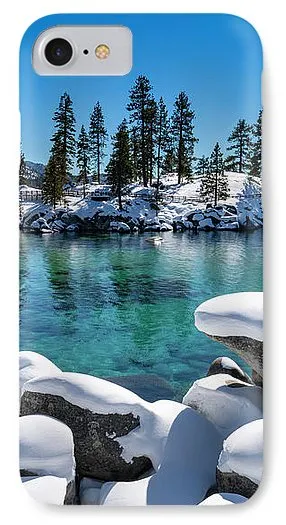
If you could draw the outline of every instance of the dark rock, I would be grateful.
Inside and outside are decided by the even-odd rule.
[[[99,414],[72,404],[60,396],[28,391],[24,391],[21,400],[21,415],[42,414],[50,416],[63,422],[72,430],[74,441],[74,449],[77,471],[80,477],[92,477],[103,480],[118,480],[129,481],[134,480],[152,467],[151,461],[144,456],[134,457],[132,462],[128,463],[121,457],[121,447],[115,439],[116,437],[125,436],[140,425],[139,417],[134,416],[131,412],[127,414]]]
[[[250,384],[254,384],[254,382],[247,373],[246,373],[231,359],[227,357],[217,357],[211,364],[207,372],[207,376],[218,374],[227,374],[246,383]]]
[[[239,494],[249,499],[257,491],[258,485],[245,476],[242,476],[234,472],[221,472],[217,467],[217,486],[218,492],[225,493],[234,493]]]
[[[214,336],[207,334],[206,335],[212,339],[223,344],[229,348],[241,357],[256,373],[260,377],[260,381],[263,376],[263,342],[243,336],[227,336],[229,337]]]

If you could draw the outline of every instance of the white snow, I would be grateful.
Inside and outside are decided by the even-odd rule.
[[[213,425],[202,416],[191,409],[186,407],[175,419],[169,433],[162,462],[158,471],[151,476],[134,482],[107,482],[102,487],[100,497],[100,504],[111,506],[134,506],[157,505],[196,505],[203,499],[207,491],[215,482],[216,463],[221,445],[221,439]]]
[[[121,455],[127,462],[131,462],[133,457],[144,455],[150,458],[155,469],[159,467],[170,427],[180,412],[186,408],[183,404],[167,400],[162,400],[151,403],[145,401],[132,392],[120,386],[108,381],[84,374],[63,372],[55,377],[41,377],[31,380],[23,386],[24,391],[40,392],[60,396],[69,402],[84,409],[87,409],[95,413],[106,414],[112,413],[123,414],[133,413],[135,417],[139,416],[141,425],[125,436],[118,437],[117,440],[122,447]]]
[[[263,341],[263,292],[241,292],[215,297],[208,300],[201,304],[195,311],[195,325],[197,329],[209,335],[225,337],[230,336],[245,336],[259,341]]]
[[[187,405],[192,406],[213,423],[224,439],[226,437],[239,427],[251,421],[262,418],[262,389],[257,386],[247,384],[227,374],[215,374],[196,381],[194,383],[183,399],[183,403]]]
[[[59,505],[63,505],[66,493],[66,489],[67,485],[66,479],[54,476],[42,476],[38,477],[22,477],[23,486],[30,496],[39,503]]]
[[[40,376],[55,375],[62,371],[53,363],[48,359],[40,354],[30,351],[21,351],[19,355],[19,379],[20,393],[21,395],[23,385],[29,380]]]
[[[51,475],[66,479],[68,483],[74,478],[75,470],[74,449],[72,432],[66,425],[59,421],[50,417],[42,415],[30,415],[20,417],[20,469],[25,470],[40,475]]]
[[[205,506],[228,505],[244,503],[244,502],[248,501],[247,498],[239,494],[231,493],[217,493],[210,496],[204,500],[198,505],[201,506]]]
[[[221,472],[234,472],[240,475],[248,478],[255,483],[259,484],[261,480],[263,471],[263,419],[258,419],[260,420],[253,421],[240,427],[227,438],[223,444],[223,449],[220,455],[218,463],[218,467]]]

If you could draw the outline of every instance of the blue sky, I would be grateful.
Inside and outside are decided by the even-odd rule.
[[[138,74],[146,74],[151,81],[156,99],[162,95],[170,111],[179,91],[187,91],[196,115],[195,134],[199,141],[195,152],[196,156],[208,155],[218,140],[225,151],[227,138],[238,119],[243,118],[254,123],[261,107],[260,85],[262,66],[262,53],[260,40],[253,27],[240,18],[229,15],[137,15],[112,15],[53,15],[39,20],[30,27],[23,37],[20,61],[20,98],[22,147],[27,160],[46,163],[51,145],[50,140],[53,130],[52,116],[62,93],[66,91],[72,96],[78,131],[82,124],[88,126],[90,112],[98,99],[103,108],[109,134],[113,134],[121,120],[128,115],[126,108],[130,88]],[[133,31],[133,67],[131,72],[123,77],[41,77],[34,73],[31,62],[32,45],[40,32],[56,24],[125,24]]]

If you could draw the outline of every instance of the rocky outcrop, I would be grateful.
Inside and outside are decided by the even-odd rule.
[[[69,402],[63,396],[26,390],[23,394],[21,400],[21,415],[34,414],[43,414],[53,417],[66,424],[72,431],[74,440],[77,471],[80,477],[91,477],[103,480],[122,480],[129,481],[135,479],[152,467],[150,460],[144,456],[134,457],[132,462],[128,463],[121,456],[122,449],[116,438],[127,435],[140,426],[140,418],[132,413],[132,409],[130,405],[130,412],[125,414],[115,413],[97,413]]]

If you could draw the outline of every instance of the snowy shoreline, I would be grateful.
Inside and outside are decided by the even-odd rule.
[[[259,485],[262,474],[262,387],[244,373],[232,359],[220,356],[210,364],[207,376],[196,380],[180,402],[162,399],[150,403],[130,390],[112,382],[85,374],[64,372],[42,355],[29,351],[20,351],[20,465],[22,480],[29,493],[37,500],[57,504],[86,504],[112,506],[157,505],[215,505],[241,503],[251,497]],[[248,292],[243,294],[232,294],[213,299],[197,308],[195,315],[197,328],[210,336],[220,332],[223,327],[226,334],[243,342],[245,333],[261,341],[261,332],[253,331],[254,320],[261,319],[261,306],[262,294]],[[242,300],[245,304],[243,322],[240,315]],[[207,306],[208,312],[207,323],[201,316]],[[220,321],[217,317],[222,310],[224,314]],[[246,354],[253,351],[246,346]]]
[[[152,188],[145,188],[137,184],[129,185],[127,194],[123,200],[122,210],[119,206],[118,199],[100,200],[93,196],[92,188],[99,192],[98,186],[91,186],[89,195],[85,198],[69,197],[64,207],[59,206],[54,209],[50,206],[41,203],[23,202],[20,207],[20,228],[24,231],[34,233],[54,233],[67,232],[90,233],[108,232],[127,233],[200,231],[237,231],[254,230],[263,227],[263,214],[259,184],[250,183],[242,176],[240,182],[240,192],[234,197],[229,198],[225,201],[219,202],[217,206],[200,203],[197,195],[199,186],[197,182],[178,185],[170,183],[166,183],[164,197],[158,202],[156,198],[156,190]],[[233,188],[237,189],[237,175],[233,179]],[[103,186],[102,191],[107,189]]]

